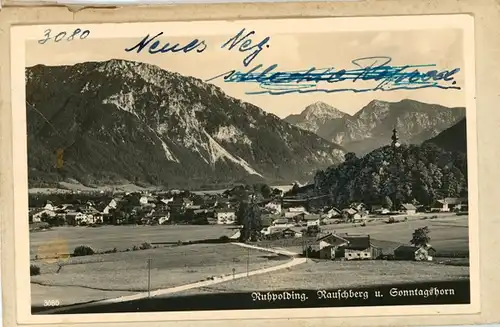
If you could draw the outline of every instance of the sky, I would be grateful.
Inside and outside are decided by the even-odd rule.
[[[459,86],[463,86],[463,40],[461,30],[451,29],[426,30],[342,32],[289,34],[270,35],[269,48],[265,48],[251,64],[261,64],[266,67],[277,63],[282,71],[305,69],[312,67],[334,67],[338,69],[351,69],[356,68],[352,63],[352,59],[375,56],[389,56],[393,60],[391,64],[398,65],[436,64],[438,69],[462,68],[456,77]],[[222,44],[234,34],[199,37],[208,43],[207,51],[202,52],[151,54],[144,51],[139,54],[123,50],[137,44],[143,38],[88,39],[77,42],[48,42],[41,47],[35,40],[26,43],[26,63],[28,67],[38,64],[53,65],[68,65],[88,61],[102,61],[112,59],[123,59],[143,62],[156,65],[164,69],[205,80],[233,69],[244,70],[243,60],[246,55],[237,51],[219,48]],[[291,114],[301,113],[309,104],[320,101],[352,115],[374,99],[395,102],[408,98],[419,101],[452,107],[465,106],[465,90],[444,90],[433,88],[408,91],[375,92],[355,93],[350,92],[273,95],[249,95],[245,92],[260,90],[256,84],[240,83],[226,83],[220,80],[210,82],[222,88],[228,95],[256,105],[267,111],[283,118]],[[173,37],[163,37],[159,40],[166,42],[186,44],[193,38]],[[256,34],[256,39],[260,40],[264,37]]]

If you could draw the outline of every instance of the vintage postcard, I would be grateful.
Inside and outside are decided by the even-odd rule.
[[[478,313],[479,302],[477,171],[473,17],[466,15],[367,18],[341,18],[18,26],[12,28],[12,105],[15,130],[16,188],[18,195],[15,224],[18,306],[19,314],[36,322],[96,322],[105,314],[118,321],[158,319],[207,319],[216,310],[218,319],[240,317],[311,317],[455,313]]]

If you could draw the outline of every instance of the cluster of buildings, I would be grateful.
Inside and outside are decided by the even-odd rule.
[[[74,200],[69,203],[56,203],[48,201],[37,207],[29,208],[29,221],[34,223],[45,221],[57,221],[59,225],[125,224],[136,223],[153,225],[171,223],[218,224],[232,225],[237,223],[237,211],[241,201],[248,200],[253,201],[260,207],[263,227],[262,234],[267,235],[290,228],[300,237],[299,231],[310,226],[318,226],[342,221],[353,222],[363,221],[368,215],[383,215],[396,214],[413,215],[419,211],[436,212],[462,211],[467,210],[467,199],[447,198],[437,201],[433,206],[425,208],[416,206],[412,204],[403,204],[396,210],[389,210],[379,205],[368,206],[362,203],[353,203],[348,207],[341,209],[331,206],[318,208],[311,199],[301,199],[285,197],[281,194],[271,199],[258,200],[236,196],[229,191],[217,193],[194,193],[186,191],[171,191],[163,194],[139,193],[128,193],[119,195],[87,197],[86,201]]]
[[[166,224],[173,220],[180,222],[201,221],[212,224],[234,224],[236,220],[236,213],[237,203],[222,195],[202,196],[180,191],[178,194],[171,194],[166,195],[156,194],[129,193],[111,197],[99,197],[86,201],[72,201],[72,203],[53,203],[56,201],[45,201],[43,206],[29,208],[29,222],[34,223],[45,221],[60,221],[68,225],[117,224],[126,224],[132,221],[147,225]]]
[[[341,209],[331,206],[320,209],[312,208],[308,201],[282,198],[278,200],[273,200],[265,204],[262,210],[263,214],[262,221],[263,226],[262,235],[269,235],[286,232],[291,235],[294,232],[295,237],[301,237],[303,229],[312,226],[317,226],[343,222],[351,222],[355,223],[362,222],[369,217],[399,215],[410,216],[418,214],[420,212],[446,212],[467,211],[467,199],[455,198],[447,198],[436,201],[432,206],[425,207],[416,205],[409,203],[402,204],[399,208],[390,210],[380,205],[374,205],[368,206],[362,203],[353,203],[348,207]]]
[[[379,244],[375,241],[370,239],[370,235],[348,234],[330,233],[317,239],[317,243],[314,249],[312,249],[312,255],[321,259],[340,260],[371,260],[383,258],[391,258],[397,260],[432,261],[437,251],[429,244],[423,244],[418,246],[414,245],[404,245],[390,246]]]

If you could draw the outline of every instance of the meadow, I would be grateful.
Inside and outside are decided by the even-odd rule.
[[[251,270],[273,266],[286,262],[290,258],[256,250],[245,248],[232,244],[195,244],[191,245],[159,247],[154,249],[77,257],[73,257],[56,263],[39,260],[31,261],[41,268],[41,274],[31,277],[33,293],[32,300],[34,305],[38,304],[45,299],[58,299],[64,305],[84,302],[90,298],[94,300],[118,296],[132,292],[144,292],[148,290],[148,275],[147,260],[151,257],[151,272],[150,289],[155,290],[188,284],[204,280],[213,276],[218,276],[242,273]],[[78,288],[82,290],[72,291]]]
[[[407,283],[441,281],[469,280],[469,267],[465,265],[442,264],[437,262],[389,261],[376,260],[360,261],[334,261],[336,262],[309,259],[307,263],[291,268],[282,270],[267,274],[251,276],[247,278],[226,282],[208,287],[176,293],[168,296],[177,296],[207,293],[234,292],[271,291],[297,289],[329,289],[363,287]]]
[[[42,251],[44,256],[48,256],[52,253],[72,253],[75,247],[82,245],[87,245],[98,251],[106,251],[115,248],[119,251],[123,251],[134,246],[146,242],[152,243],[159,242],[171,242],[195,240],[210,239],[214,239],[224,236],[232,236],[236,231],[229,226],[219,225],[170,225],[148,226],[113,226],[89,227],[78,226],[72,227],[55,227],[50,230],[33,232],[30,233],[30,256],[33,260]],[[50,245],[54,245],[52,250]]]
[[[404,244],[409,244],[415,229],[427,226],[429,229],[430,243],[436,250],[438,255],[446,256],[451,253],[464,254],[468,254],[469,244],[469,239],[468,216],[444,215],[438,215],[437,218],[431,219],[428,217],[415,217],[405,222],[401,222],[392,224],[381,223],[377,223],[375,219],[362,228],[358,223],[355,228],[352,224],[343,226],[341,225],[330,225],[324,226],[325,231],[335,231],[340,233],[365,234],[369,234],[371,239],[394,242]]]
[[[398,223],[388,224],[384,222],[388,218],[381,218],[369,219],[363,227],[360,223],[354,224],[334,224],[321,226],[322,232],[318,237],[332,233],[364,234],[368,234],[374,245],[381,248],[388,253],[399,245],[408,244],[415,229],[427,226],[429,229],[430,243],[437,251],[436,255],[445,257],[452,256],[468,257],[469,247],[469,237],[468,216],[445,215],[441,215],[431,220],[428,216],[417,216],[411,217],[406,221],[402,221]],[[277,247],[301,253],[305,245],[312,245],[317,244],[315,237],[311,238],[307,238],[287,239],[259,242],[258,246],[269,247]]]

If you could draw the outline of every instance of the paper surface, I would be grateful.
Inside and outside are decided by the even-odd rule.
[[[10,109],[13,121],[13,158],[20,163],[11,167],[16,196],[15,217],[29,217],[15,220],[17,321],[27,323],[167,321],[174,322],[252,319],[257,311],[260,319],[338,317],[361,325],[377,316],[375,324],[396,324],[397,315],[420,315],[419,324],[432,321],[435,313],[447,318],[445,323],[493,321],[480,319],[489,311],[483,289],[485,267],[479,265],[479,254],[487,237],[478,237],[484,225],[478,194],[482,190],[479,136],[481,79],[477,79],[474,28],[475,18],[469,15],[416,16],[412,17],[291,19],[103,24],[82,23],[15,27],[11,30]],[[87,244],[95,253],[76,258],[76,247]],[[235,193],[242,178],[252,192]],[[246,213],[259,211],[259,225],[252,222]],[[394,118],[377,127],[369,122],[383,121],[389,111]],[[463,145],[456,133],[450,145],[445,134],[455,133],[462,131]],[[49,231],[34,231],[42,222],[52,227]],[[42,268],[29,277],[29,264]],[[122,205],[136,197],[138,202],[128,209]],[[325,113],[337,116],[325,126]],[[310,121],[310,113],[323,116],[320,121]],[[255,186],[270,185],[270,195]],[[263,226],[264,218],[271,218],[271,227]],[[409,247],[411,258],[400,252]],[[194,223],[200,217],[210,225]],[[469,313],[458,320],[452,315]],[[352,177],[348,169],[360,169]]]

